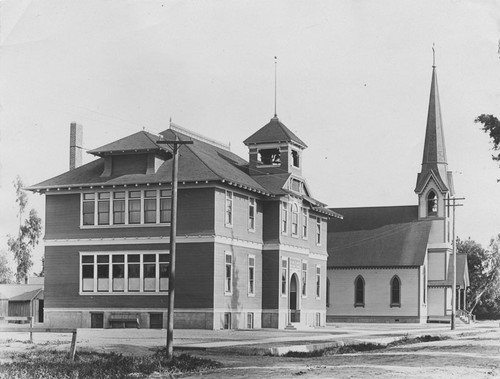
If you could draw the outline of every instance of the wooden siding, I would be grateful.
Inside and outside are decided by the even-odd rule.
[[[275,243],[279,242],[281,226],[280,223],[280,201],[266,201],[263,205],[264,214],[263,223],[263,239],[265,243]]]
[[[214,294],[214,307],[217,309],[224,309],[228,311],[249,310],[260,309],[262,302],[262,254],[261,250],[233,246],[222,244],[215,245]],[[232,294],[225,294],[225,255],[226,251],[232,253],[233,269],[233,283]],[[248,290],[248,257],[251,255],[255,257],[255,275],[254,279],[255,295],[249,297]]]
[[[262,243],[263,217],[263,212],[262,203],[260,199],[250,194],[245,194],[235,191],[236,188],[228,187],[228,191],[233,191],[233,221],[232,226],[225,226],[225,209],[226,191],[217,187],[215,191],[215,234],[217,235],[249,241],[258,243]],[[248,219],[249,197],[256,198],[257,209],[255,221],[256,225],[255,231],[250,231],[248,227]]]
[[[419,307],[419,272],[418,268],[405,269],[395,269],[380,269],[328,270],[328,277],[330,281],[330,306],[327,310],[327,315],[338,316],[390,316],[394,317],[405,316],[411,316],[418,317]],[[394,275],[398,275],[401,281],[401,307],[390,307],[390,282]],[[354,307],[354,281],[361,274],[365,282],[365,307]]]
[[[170,236],[170,225],[148,227],[148,226],[101,227],[91,228],[80,228],[80,194],[46,195],[45,239],[103,238],[138,237],[149,237]],[[213,234],[214,228],[214,203],[213,188],[202,188],[179,190],[178,205],[178,235],[188,235]],[[151,189],[162,187],[147,187]]]
[[[136,174],[146,174],[148,159],[148,154],[125,154],[123,155],[117,155],[112,157],[112,175],[115,176],[127,175]]]
[[[428,317],[437,316],[446,316],[446,308],[445,310],[446,304],[445,305],[446,298],[446,288],[428,288]]]
[[[262,302],[262,309],[278,309],[279,305],[279,299],[281,295],[280,291],[281,269],[281,264],[280,255],[278,250],[268,250],[263,252],[262,259],[262,285],[263,289]]]
[[[428,265],[429,269],[428,276],[428,280],[446,280],[446,251],[438,252],[434,252],[428,251]]]

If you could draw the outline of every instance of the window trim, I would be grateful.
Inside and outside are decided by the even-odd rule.
[[[79,295],[86,296],[92,296],[111,295],[115,296],[132,295],[163,295],[168,294],[168,288],[165,290],[160,290],[160,282],[159,269],[161,264],[169,264],[170,258],[165,261],[159,259],[161,255],[168,255],[171,253],[167,250],[143,250],[137,251],[133,250],[129,251],[79,251]],[[155,291],[144,291],[144,255],[156,255],[155,266]],[[121,262],[113,262],[113,256],[118,256],[123,254],[124,258],[123,264],[124,268],[123,276],[124,286],[123,290],[119,290],[113,291],[113,264],[121,264]],[[108,289],[104,291],[98,289],[98,264],[104,265],[104,263],[98,263],[98,256],[108,256]],[[139,265],[139,291],[129,290],[129,281],[128,268],[131,263]],[[92,291],[83,291],[83,265],[93,266],[93,287]],[[129,262],[128,257],[132,255],[139,255],[139,262]],[[83,256],[93,256],[93,263],[83,263]]]
[[[288,260],[286,257],[282,257],[281,259],[280,274],[280,293],[281,297],[287,297],[288,293],[288,279],[289,273]],[[285,274],[283,277],[283,273]]]
[[[302,207],[302,215],[301,213],[302,218],[301,229],[302,235],[302,239],[306,240],[308,239],[309,223],[309,213],[307,208],[306,207]]]
[[[225,191],[224,210],[224,225],[227,227],[232,227],[234,222],[234,192],[232,191],[227,190]],[[227,206],[230,205],[230,207]]]
[[[354,307],[365,307],[365,281],[362,275],[359,275],[355,278],[354,283]],[[359,280],[361,281],[362,287],[362,301],[360,302],[357,301],[357,289],[358,291],[357,285]]]
[[[402,285],[401,280],[398,275],[395,275],[391,278],[390,283],[390,307],[401,307],[401,287]],[[399,286],[398,291],[398,301],[394,301],[394,282],[397,281]]]
[[[170,225],[171,221],[165,222],[161,222],[160,217],[160,200],[169,196],[161,196],[162,189],[148,189],[144,188],[140,189],[119,189],[112,190],[98,190],[84,191],[80,193],[80,229],[120,228],[141,227],[162,227],[166,225]],[[145,209],[144,205],[145,197],[145,191],[156,191],[156,211],[155,222],[145,223]],[[140,221],[137,223],[130,223],[130,209],[129,202],[132,200],[139,200],[140,204],[140,211],[139,209]],[[99,224],[99,202],[107,201],[109,205],[108,214],[108,224]],[[83,210],[85,202],[93,202],[93,224],[84,224],[84,215]],[[115,223],[115,217],[114,206],[115,202],[124,202],[124,223]],[[130,198],[130,192],[140,192],[140,197]],[[116,193],[124,193],[124,197],[119,199],[114,197]],[[100,194],[109,194],[109,199],[100,199]],[[93,200],[85,200],[85,195],[93,195]],[[168,187],[164,189],[172,191]],[[153,199],[152,196],[146,199]]]
[[[288,235],[288,202],[284,201],[282,201],[280,205],[280,230],[282,235]]]
[[[256,231],[256,226],[257,206],[256,198],[250,197],[248,199],[248,229],[251,233]],[[253,220],[251,217],[251,209],[253,209]]]
[[[248,267],[247,271],[248,275],[247,282],[247,293],[248,297],[255,297],[256,290],[255,286],[256,282],[255,278],[256,274],[256,263],[255,259],[256,259],[255,255],[251,254],[249,254],[247,259],[247,263]],[[252,268],[253,270],[252,286],[250,283],[250,272]],[[253,265],[249,264],[251,259],[253,259]],[[252,287],[252,292],[251,290]]]
[[[307,261],[302,261],[301,264],[302,265],[301,270],[301,280],[302,284],[301,289],[301,295],[303,298],[307,298],[307,277],[308,265]]]
[[[291,236],[296,238],[299,237],[300,229],[300,225],[299,206],[295,203],[291,203]]]
[[[224,254],[224,294],[227,295],[232,295],[234,283],[233,284],[234,276],[234,264],[233,253],[229,251],[225,251]],[[231,258],[229,263],[230,267],[230,274],[229,281],[228,283],[227,270],[228,264],[227,259],[228,255]]]
[[[321,267],[320,265],[316,265],[316,299],[321,299]]]
[[[317,246],[321,246],[322,232],[321,219],[320,217],[316,217],[316,236],[315,241]]]

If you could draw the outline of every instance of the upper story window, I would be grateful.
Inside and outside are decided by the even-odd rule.
[[[226,191],[225,196],[225,225],[228,226],[232,226],[233,222],[233,192],[231,191]]]
[[[281,231],[283,234],[287,234],[288,230],[288,203],[286,202],[282,202],[281,205]]]
[[[431,190],[428,195],[427,198],[427,215],[430,216],[436,216],[438,212],[437,197],[434,191]]]
[[[171,196],[171,190],[131,190],[129,191],[111,191],[91,192],[82,194],[81,219],[82,226],[108,226],[115,225],[119,226],[128,225],[155,224],[164,224],[170,222],[171,214],[170,210]]]
[[[298,236],[299,230],[299,209],[297,204],[292,204],[292,235],[294,236]]]
[[[308,235],[308,221],[309,217],[308,216],[308,212],[307,208],[302,208],[302,237],[305,239],[307,239]]]
[[[298,152],[299,151],[293,150],[291,151],[292,161],[292,165],[297,168],[301,167],[300,166],[300,156]]]
[[[249,204],[248,213],[248,229],[251,231],[255,231],[255,227],[256,209],[256,202],[255,198],[249,198],[249,201],[248,206]]]
[[[99,253],[96,252],[92,253],[82,253],[80,264],[80,289],[82,293],[89,293],[93,294],[100,293],[125,293],[148,292],[158,293],[168,291],[168,276],[169,271],[168,254],[147,252],[131,252]]]
[[[292,178],[289,183],[290,189],[294,191],[295,192],[300,193],[304,192],[302,190],[303,183],[300,180]]]
[[[355,299],[354,306],[357,307],[364,307],[365,297],[365,282],[362,276],[360,274],[355,280]]]
[[[322,230],[321,225],[321,218],[317,217],[316,220],[316,243],[317,245],[321,245]]]
[[[390,285],[390,306],[393,307],[400,307],[401,305],[401,295],[400,291],[401,289],[401,282],[398,276],[394,276],[391,280]]]
[[[267,165],[280,166],[281,164],[280,153],[280,149],[278,148],[270,148],[266,149],[261,149],[258,151],[258,155],[259,163],[262,165]]]

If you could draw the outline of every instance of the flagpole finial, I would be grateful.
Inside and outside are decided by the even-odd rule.
[[[275,80],[274,97],[274,118],[277,118],[277,56],[274,57],[275,61],[274,63],[275,65]]]
[[[435,50],[435,44],[434,42],[432,47],[433,55],[433,66],[431,67],[435,68],[436,67],[435,58],[436,57]]]

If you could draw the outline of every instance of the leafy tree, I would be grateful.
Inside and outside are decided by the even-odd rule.
[[[486,114],[482,114],[473,121],[476,123],[480,123],[483,125],[481,129],[486,133],[488,133],[492,141],[493,145],[493,150],[498,153],[492,156],[492,160],[500,161],[500,120],[492,115]]]
[[[16,191],[16,201],[19,206],[19,232],[16,238],[8,234],[8,248],[13,254],[17,264],[17,268],[15,276],[18,283],[22,281],[27,281],[29,271],[33,264],[31,259],[33,248],[38,244],[42,231],[42,222],[35,209],[31,209],[28,218],[22,221],[24,211],[28,201],[26,193],[23,189],[23,184],[19,175],[14,183],[14,187]]]
[[[481,318],[496,316],[500,316],[500,234],[494,239],[492,239],[488,249],[484,249],[481,245],[470,239],[464,241],[457,239],[457,249],[458,253],[466,253],[469,270],[470,284],[468,295],[468,309]]]
[[[5,252],[2,251],[0,254],[0,284],[8,284],[12,282],[13,274],[12,270],[9,266],[8,260],[6,256]]]

